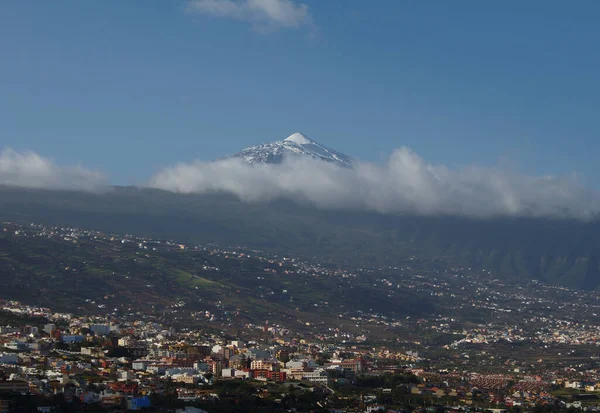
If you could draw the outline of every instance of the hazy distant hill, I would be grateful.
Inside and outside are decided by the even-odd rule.
[[[326,211],[282,201],[265,204],[245,204],[227,195],[182,195],[158,190],[118,187],[101,194],[66,191],[49,191],[2,187],[0,191],[0,220],[31,221],[48,224],[76,226],[108,231],[165,237],[188,242],[242,245],[273,251],[287,252],[306,257],[316,256],[332,262],[348,262],[365,265],[394,264],[408,255],[417,254],[444,259],[455,264],[485,269],[502,278],[535,278],[551,283],[580,288],[597,288],[600,284],[600,224],[565,220],[535,219],[497,219],[481,220],[447,217],[398,216],[356,211]]]

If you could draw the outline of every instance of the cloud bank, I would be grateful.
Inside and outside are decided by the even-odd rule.
[[[234,194],[243,202],[264,202],[277,199],[289,199],[323,208],[335,208],[367,210],[383,213],[414,213],[424,215],[453,215],[483,218],[499,216],[566,217],[588,220],[597,217],[600,210],[600,193],[584,187],[575,176],[533,176],[500,167],[471,166],[453,169],[443,165],[431,165],[406,147],[393,152],[386,164],[380,165],[359,162],[352,168],[344,168],[326,162],[302,158],[290,158],[278,165],[257,164],[249,165],[238,159],[226,159],[215,162],[182,163],[165,169],[154,176],[149,183],[151,187],[182,193],[201,193],[222,192]]]
[[[192,12],[200,13],[218,17],[250,22],[254,27],[263,31],[267,31],[280,28],[295,28],[312,24],[312,18],[307,5],[290,0],[190,0],[187,9]]]
[[[587,188],[574,176],[532,176],[518,171],[513,168],[474,166],[452,168],[442,165],[431,165],[406,147],[393,152],[386,164],[380,165],[357,161],[352,169],[306,157],[286,158],[282,164],[248,164],[238,158],[228,158],[214,162],[182,163],[162,170],[150,179],[148,186],[179,193],[229,193],[248,203],[267,202],[278,199],[285,199],[325,209],[348,209],[374,211],[381,213],[400,213],[426,215],[448,215],[484,218],[501,216],[574,218],[584,220],[600,218],[600,192]],[[79,166],[62,166],[33,152],[18,152],[11,149],[0,150],[0,185],[34,188],[94,191],[106,189],[108,185],[105,175]]]
[[[80,166],[59,166],[50,160],[32,152],[18,152],[8,148],[0,151],[0,185],[6,185],[30,188],[57,189],[68,189],[92,191],[106,186],[106,179],[102,174],[84,168]]]

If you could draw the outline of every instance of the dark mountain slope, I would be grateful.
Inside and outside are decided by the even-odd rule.
[[[413,254],[446,260],[453,264],[484,269],[501,278],[530,278],[572,287],[591,289],[600,286],[600,222],[588,223],[570,220],[511,218],[480,220],[450,217],[397,216],[355,211],[325,211],[281,201],[265,204],[245,204],[228,195],[184,195],[149,189],[119,188],[100,194],[78,192],[33,190],[4,187],[0,189],[0,220],[33,221],[45,224],[73,226],[116,232],[171,238],[187,242],[243,245],[271,251],[288,252],[307,257],[315,256],[331,262],[367,265],[392,265]]]

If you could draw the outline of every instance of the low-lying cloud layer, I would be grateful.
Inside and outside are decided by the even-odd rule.
[[[353,168],[345,168],[317,160],[291,158],[278,165],[249,165],[238,159],[227,159],[215,162],[198,162],[177,165],[161,171],[151,179],[150,186],[166,190],[185,193],[200,193],[221,192],[232,193],[245,202],[263,202],[280,198],[290,199],[323,208],[341,208],[369,210],[384,213],[414,213],[428,215],[455,215],[475,217],[511,216],[595,218],[600,210],[600,193],[586,188],[574,177],[531,176],[499,167],[472,166],[454,169],[441,165],[431,165],[406,147],[393,152],[385,166],[358,162]]]
[[[149,187],[183,193],[229,193],[248,203],[268,202],[277,199],[287,199],[321,208],[366,210],[384,213],[413,213],[423,215],[454,215],[484,218],[498,216],[565,217],[587,220],[600,217],[600,192],[584,187],[575,176],[531,176],[510,168],[474,166],[455,168],[429,164],[409,149],[402,148],[394,152],[384,165],[356,162],[352,169],[306,157],[286,159],[282,164],[248,164],[235,157],[212,162],[183,163],[164,169],[150,179]],[[107,188],[107,180],[103,174],[78,166],[61,166],[33,152],[19,152],[9,149],[0,150],[0,184],[31,188],[95,191]]]
[[[106,179],[102,174],[84,168],[80,166],[59,166],[50,160],[32,152],[18,152],[11,149],[3,149],[0,153],[0,185],[6,185],[33,188],[56,189],[96,190],[106,186]]]

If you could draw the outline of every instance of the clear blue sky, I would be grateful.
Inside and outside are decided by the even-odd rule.
[[[230,0],[225,10],[219,0],[202,0],[194,6],[178,0],[33,1],[5,0],[0,6],[0,147],[35,151],[62,164],[79,163],[108,172],[115,183],[139,183],[164,166],[194,159],[210,160],[254,144],[280,139],[299,130],[324,144],[357,158],[380,162],[395,148],[406,145],[430,162],[453,166],[475,163],[489,165],[508,158],[530,174],[563,174],[575,171],[595,182],[600,176],[600,2],[594,0],[566,1],[512,1],[294,0],[293,16],[266,15]]]

